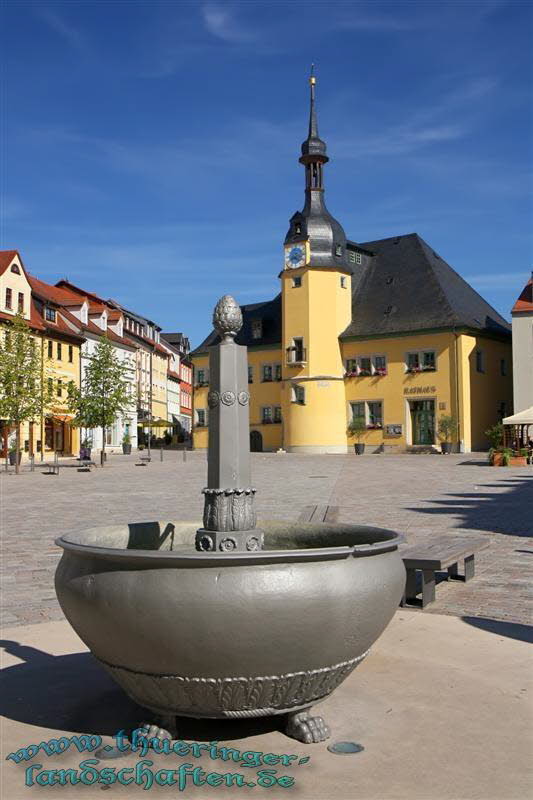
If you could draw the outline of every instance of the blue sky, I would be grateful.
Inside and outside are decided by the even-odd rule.
[[[220,295],[230,291],[242,304],[267,299],[277,293],[283,241],[290,216],[303,205],[303,169],[297,161],[307,125],[309,64],[316,61],[319,128],[331,158],[325,173],[327,205],[353,240],[363,241],[416,231],[506,317],[533,266],[532,229],[532,4],[507,0],[472,2],[186,2],[31,2],[4,0],[2,11],[2,166],[0,246],[19,249],[30,272],[51,283],[62,277],[150,316],[168,330],[185,330],[196,345],[208,331],[212,307]]]

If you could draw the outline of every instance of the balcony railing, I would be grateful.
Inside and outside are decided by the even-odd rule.
[[[291,348],[287,348],[286,353],[287,361],[287,365],[296,365],[304,363],[307,361],[307,352],[306,348],[301,348],[297,349]]]
[[[202,381],[197,381],[195,385],[196,388],[203,388],[209,386],[209,381],[204,380]]]

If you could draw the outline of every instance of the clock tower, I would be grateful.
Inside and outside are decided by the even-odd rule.
[[[316,77],[310,74],[310,108],[308,136],[302,144],[300,162],[305,168],[305,208],[292,216],[284,244],[284,268],[280,274],[282,284],[283,346],[284,354],[282,401],[284,426],[283,445],[288,451],[311,452],[346,452],[348,413],[344,387],[344,370],[338,337],[351,322],[351,270],[348,265],[345,234],[342,227],[327,210],[324,199],[324,167],[328,160],[326,143],[319,138],[315,97]]]

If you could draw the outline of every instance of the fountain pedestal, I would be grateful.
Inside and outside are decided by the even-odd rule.
[[[254,551],[263,548],[263,534],[256,530],[256,516],[254,506],[255,489],[251,487],[251,470],[249,440],[249,403],[247,359],[247,348],[236,344],[234,338],[242,326],[242,315],[239,306],[231,296],[225,295],[218,302],[213,315],[213,324],[221,339],[221,343],[210,348],[209,364],[210,388],[208,395],[209,418],[208,467],[208,486],[203,490],[204,498],[203,528],[199,529],[196,536],[196,549],[203,551]]]

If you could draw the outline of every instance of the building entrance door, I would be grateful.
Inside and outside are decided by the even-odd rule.
[[[412,441],[413,445],[433,445],[435,442],[435,400],[421,400],[419,401],[411,401]]]
[[[256,430],[252,430],[250,433],[250,452],[262,452],[263,448],[263,441],[262,434]]]

